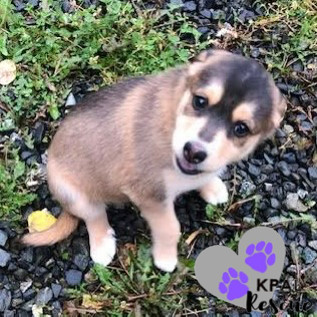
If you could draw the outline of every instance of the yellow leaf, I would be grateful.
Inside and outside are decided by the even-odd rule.
[[[11,60],[9,60],[8,59],[0,62],[0,84],[3,85],[7,85],[11,83],[16,77],[16,67],[15,63]]]
[[[40,211],[35,211],[31,213],[28,217],[28,226],[30,233],[44,231],[51,227],[56,221],[57,219],[49,212],[45,209],[44,209]]]

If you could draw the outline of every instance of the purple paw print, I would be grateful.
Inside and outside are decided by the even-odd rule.
[[[232,300],[243,297],[248,291],[248,286],[244,284],[248,282],[248,276],[244,273],[242,271],[238,273],[234,268],[230,268],[229,267],[228,272],[224,272],[222,276],[222,282],[220,282],[218,287],[219,291],[223,294],[227,294],[227,298],[228,300]]]
[[[256,246],[254,244],[250,244],[247,248],[246,250],[246,254],[249,255],[245,260],[245,263],[250,266],[253,270],[263,273],[265,273],[267,269],[268,266],[272,266],[275,262],[276,258],[275,253],[272,253],[273,247],[272,243],[270,242],[266,244],[265,241],[259,241]]]

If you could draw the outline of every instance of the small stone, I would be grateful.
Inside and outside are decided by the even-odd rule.
[[[309,247],[313,248],[313,249],[317,250],[317,240],[312,240],[314,241],[309,241],[308,243]]]
[[[58,298],[59,294],[60,295],[62,288],[62,286],[58,284],[52,283],[51,286],[51,288],[53,292],[54,298]]]
[[[297,236],[296,239],[297,244],[303,247],[306,247],[306,235],[301,231],[299,231]]]
[[[224,235],[226,233],[226,229],[222,227],[216,227],[215,230],[216,234],[220,236]]]
[[[33,156],[33,153],[29,151],[23,151],[21,154],[21,158],[22,160],[26,160],[32,156]]]
[[[294,132],[294,128],[290,125],[286,124],[287,125],[284,125],[283,129],[286,134],[290,134]]]
[[[280,161],[277,165],[278,169],[282,172],[283,175],[287,177],[291,175],[291,172],[289,168],[287,163],[284,161]]]
[[[0,267],[5,267],[8,263],[11,257],[9,253],[1,249],[0,250]]]
[[[306,264],[310,264],[314,262],[316,260],[317,256],[317,252],[308,247],[306,247],[303,252],[304,257],[305,261]]]
[[[193,1],[187,1],[189,2],[185,2],[184,5],[184,10],[191,12],[196,10],[197,6],[195,2]]]
[[[251,217],[244,217],[243,220],[244,223],[254,226],[255,224],[255,219]]]
[[[36,144],[40,144],[42,141],[44,134],[45,127],[43,123],[41,122],[36,122],[35,127],[33,133],[34,140]]]
[[[269,218],[268,217],[268,222],[272,223],[273,224],[277,224],[281,222],[281,218],[278,216],[274,216]]]
[[[53,297],[53,293],[51,289],[52,288],[46,287],[45,288],[40,290],[36,297],[35,301],[38,306],[42,306],[47,304]]]
[[[264,183],[265,189],[265,191],[270,192],[272,190],[273,186],[271,183]]]
[[[293,240],[295,239],[293,238],[295,238],[297,234],[296,231],[292,230],[290,231],[288,231],[287,235],[288,239]]]
[[[9,308],[11,303],[12,297],[11,292],[6,289],[2,289],[1,291],[0,289],[0,312],[3,312]]]
[[[23,299],[26,301],[30,301],[32,299],[36,296],[36,291],[33,289],[28,289],[23,295]]]
[[[260,52],[259,48],[252,48],[250,54],[253,58],[258,58],[260,56]]]
[[[272,208],[277,209],[279,209],[281,207],[281,203],[275,198],[271,198],[270,200]]]
[[[302,130],[307,131],[311,131],[313,127],[313,126],[310,122],[306,121],[302,121],[301,124],[301,126],[300,126]]]
[[[182,6],[183,4],[182,0],[171,0],[170,3],[172,5],[178,6]]]
[[[294,71],[297,72],[302,72],[304,69],[303,63],[300,61],[298,61],[294,63],[293,66],[292,65]]]
[[[304,199],[308,194],[308,192],[306,190],[300,189],[297,191],[297,193],[300,199]]]
[[[84,271],[87,267],[89,263],[89,258],[86,256],[82,254],[77,254],[74,256],[73,263],[82,271]]]
[[[212,17],[212,13],[211,10],[205,9],[201,11],[200,10],[200,14],[205,17],[209,19]]]
[[[310,179],[313,180],[317,180],[317,167],[309,167],[308,170],[308,174]]]
[[[283,188],[286,193],[288,192],[292,192],[296,190],[296,185],[294,183],[287,181],[283,183]]]
[[[261,172],[260,168],[254,165],[249,163],[248,170],[251,175],[255,176],[259,176],[261,173]]]
[[[299,212],[304,212],[308,210],[308,207],[307,207],[301,202],[297,193],[288,193],[286,198],[285,203],[286,206],[289,210],[293,210]]]
[[[0,230],[0,246],[4,246],[5,245],[8,238],[8,236],[6,232],[2,230]]]
[[[76,104],[76,100],[73,94],[71,93],[70,93],[67,98],[65,105],[67,107],[75,106]]]
[[[72,269],[67,271],[66,272],[66,280],[67,284],[71,286],[75,286],[80,284],[82,279],[82,272],[77,270]]]
[[[254,193],[256,189],[256,186],[252,183],[247,181],[243,181],[241,185],[240,190],[239,192],[247,196],[248,196]]]
[[[296,161],[296,157],[295,153],[290,152],[286,152],[288,153],[284,153],[282,156],[282,159],[286,161],[288,163],[295,163]]]
[[[15,316],[15,312],[11,310],[7,310],[5,311],[3,316],[6,317],[14,317]]]

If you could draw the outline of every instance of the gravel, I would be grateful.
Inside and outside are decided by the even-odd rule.
[[[82,272],[78,270],[71,269],[71,270],[66,271],[66,281],[69,286],[75,286],[80,284],[82,279]]]
[[[7,266],[8,262],[9,262],[11,257],[9,253],[7,251],[0,249],[0,267],[4,267]]]
[[[7,242],[8,236],[6,232],[1,230],[0,231],[0,246],[5,246],[6,242]]]

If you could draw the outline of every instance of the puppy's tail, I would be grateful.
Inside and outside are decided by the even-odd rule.
[[[78,227],[79,219],[73,216],[67,212],[63,211],[53,226],[46,230],[41,232],[30,233],[23,236],[22,239],[22,243],[29,245],[38,246],[51,245],[57,242],[66,238]]]

